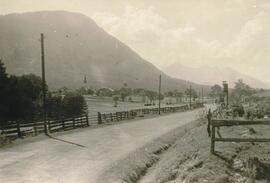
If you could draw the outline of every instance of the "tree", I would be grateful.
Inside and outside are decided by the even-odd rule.
[[[182,101],[183,93],[178,91],[179,90],[174,90],[173,95],[176,99],[177,103],[178,103]]]
[[[96,91],[98,92],[96,93],[98,96],[105,97],[112,97],[114,91],[112,89],[108,88],[102,88]]]
[[[221,86],[217,84],[215,84],[215,85],[211,87],[211,90],[209,94],[211,98],[212,97],[216,99],[214,100],[219,100],[220,102],[224,102],[224,94],[223,90]]]
[[[211,87],[211,90],[209,96],[210,94],[210,96],[215,98],[220,96],[221,94],[222,92],[223,94],[222,87],[220,85],[216,84],[215,85]]]
[[[132,91],[130,88],[128,88],[122,87],[121,89],[116,92],[120,95],[122,101],[125,101],[125,98],[130,95],[131,95]]]
[[[235,86],[232,93],[232,96],[235,100],[240,101],[247,97],[250,97],[254,92],[254,91],[250,86],[243,82],[243,79],[242,81],[241,79],[236,82],[235,81]]]
[[[8,93],[6,94],[5,101],[6,108],[8,111],[6,114],[6,120],[16,120],[29,119],[33,118],[34,115],[40,114],[41,96],[42,86],[42,82],[41,78],[32,74],[28,74],[30,75],[24,75],[19,77],[15,76],[10,76],[6,87]]]
[[[89,89],[85,87],[82,87],[78,89],[75,91],[82,95],[93,95],[94,93],[95,92],[91,89]]]
[[[49,118],[55,118],[60,119],[63,115],[64,117],[63,111],[64,113],[63,108],[63,103],[62,96],[60,95],[53,95],[52,93],[48,93],[46,102],[47,108],[47,114]]]
[[[150,103],[153,103],[158,97],[158,93],[153,91],[147,90],[145,94],[146,94],[146,95],[150,101]]]
[[[7,88],[8,76],[6,72],[6,68],[5,68],[3,63],[1,59],[0,60],[0,102],[1,100],[0,105],[0,121],[3,121],[5,118],[6,114],[8,111],[8,110],[6,106],[8,102],[7,103],[7,98],[6,98],[8,94]]]
[[[199,97],[198,96],[198,95],[195,89],[191,88],[192,89],[187,88],[189,89],[186,89],[185,94],[192,97],[193,99],[194,100]]]
[[[113,96],[114,106],[115,107],[119,106],[118,105],[119,97],[117,96]]]
[[[76,117],[87,113],[87,108],[88,108],[85,100],[83,96],[79,94],[74,92],[70,92],[64,97],[62,102],[63,106],[63,116],[68,117]]]

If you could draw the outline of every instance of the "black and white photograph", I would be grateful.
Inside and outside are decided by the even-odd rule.
[[[0,183],[270,183],[270,0],[0,0]]]

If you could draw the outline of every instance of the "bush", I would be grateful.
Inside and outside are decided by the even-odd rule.
[[[51,94],[48,95],[47,100],[47,114],[49,118],[55,118],[59,119],[61,117],[75,117],[80,116],[87,113],[87,109],[88,109],[86,102],[84,98],[81,94],[75,92],[71,92],[69,93],[63,97],[61,96],[54,96]]]
[[[239,116],[239,117],[243,117],[244,113],[245,113],[244,108],[242,105],[233,105],[232,108],[232,112],[234,116],[234,117]]]
[[[83,96],[77,93],[68,93],[63,99],[62,103],[63,107],[63,116],[68,117],[74,117],[79,116],[83,114],[87,113],[87,109],[88,109],[86,102]]]

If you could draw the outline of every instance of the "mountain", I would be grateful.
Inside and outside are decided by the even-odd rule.
[[[230,87],[234,87],[234,83],[238,80],[241,79],[252,87],[257,88],[269,88],[270,85],[267,84],[250,76],[240,73],[230,68],[221,68],[217,67],[203,66],[196,68],[189,67],[181,64],[179,63],[175,63],[167,67],[162,70],[166,73],[170,73],[170,75],[176,78],[188,79],[194,82],[205,84],[205,85],[222,84],[222,81],[226,81],[228,82]]]
[[[172,78],[156,68],[153,64],[149,63],[127,46],[101,29],[93,20],[88,17],[78,13],[74,13],[63,11],[43,11],[39,12],[34,12],[18,14],[10,14],[0,16],[0,55],[7,68],[8,73],[18,75],[30,73],[41,75],[40,42],[40,33],[44,33],[45,37],[45,45],[46,79],[50,88],[57,88],[65,86],[71,88],[76,88],[84,86],[83,80],[86,75],[87,86],[96,87],[106,87],[117,88],[122,87],[125,82],[129,87],[136,88],[145,88],[157,90],[158,86],[158,80],[160,73],[162,76],[163,90],[174,89],[184,90],[189,85],[186,81],[179,79]],[[203,87],[207,90],[209,86],[202,86],[192,83],[193,87],[198,89]]]

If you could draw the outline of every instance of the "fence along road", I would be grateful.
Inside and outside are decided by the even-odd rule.
[[[134,122],[108,126],[102,128],[92,129],[87,128],[76,130],[74,132],[64,132],[56,138],[81,145],[81,147],[50,138],[44,138],[34,141],[30,138],[22,141],[15,141],[14,146],[0,149],[0,178],[1,182],[9,183],[13,182],[42,183],[57,183],[61,182],[70,183],[77,182],[84,183],[95,183],[99,175],[111,164],[117,160],[124,157],[129,153],[141,147],[152,140],[174,129],[192,121],[199,117],[204,109],[196,109],[196,110],[172,114],[155,118],[138,120]]]

